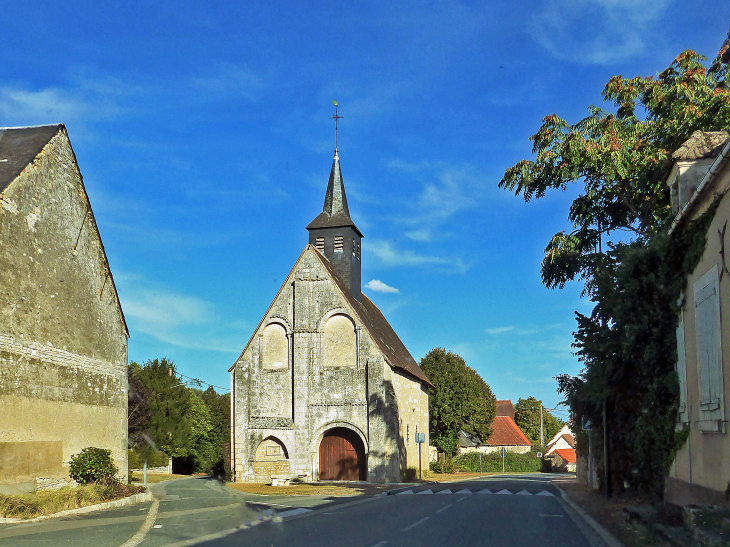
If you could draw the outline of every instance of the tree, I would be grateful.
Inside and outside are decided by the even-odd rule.
[[[574,347],[585,369],[576,377],[558,376],[559,390],[569,402],[574,418],[591,417],[600,439],[604,413],[609,427],[609,442],[615,457],[609,462],[616,487],[630,484],[660,494],[673,453],[685,437],[674,430],[679,388],[674,367],[676,353],[677,298],[702,253],[713,209],[669,238],[666,233],[672,216],[665,179],[671,164],[671,154],[695,131],[730,128],[730,92],[726,86],[727,64],[730,59],[730,34],[709,69],[704,66],[706,58],[692,51],[684,51],[658,77],[610,78],[602,97],[616,108],[612,113],[590,106],[588,116],[573,126],[553,114],[545,118],[539,131],[531,137],[535,161],[524,160],[507,170],[499,185],[528,200],[542,197],[548,189],[564,189],[571,183],[583,184],[584,193],[573,201],[568,216],[574,230],[556,234],[547,245],[541,268],[543,283],[550,288],[562,287],[574,278],[585,281],[584,292],[596,303],[590,317],[576,313],[578,325]],[[608,239],[617,232],[623,235],[624,243]],[[578,432],[579,450],[586,439]]]
[[[535,446],[540,446],[540,414],[542,406],[542,401],[538,400],[534,397],[529,397],[525,399],[520,398],[515,406],[515,422]],[[544,440],[546,444],[565,424],[565,422],[555,417],[546,410],[543,409],[543,422]]]
[[[460,430],[479,437],[485,442],[492,435],[492,425],[496,412],[496,400],[490,388],[475,370],[467,366],[463,358],[442,348],[435,348],[421,359],[420,366],[435,387],[429,398],[429,430],[431,442],[442,451],[450,455],[455,453],[457,448],[457,437]]]
[[[178,380],[173,362],[164,358],[149,360],[142,366],[134,362],[130,364],[129,371],[133,381],[142,383],[147,391],[146,401],[149,417],[143,429],[145,434],[140,436],[145,440],[136,447],[139,451],[151,450],[164,452],[171,457],[184,457],[190,455],[194,441],[193,430],[195,419],[200,416],[193,411],[193,403],[190,391]]]

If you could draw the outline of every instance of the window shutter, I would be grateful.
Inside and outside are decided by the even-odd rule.
[[[719,289],[717,266],[715,266],[694,284],[695,320],[695,333],[697,344],[697,355],[699,378],[700,403],[702,410],[714,410],[720,408],[721,386],[721,349],[720,326]]]
[[[686,377],[686,366],[685,349],[684,330],[683,311],[680,311],[679,320],[676,332],[677,342],[677,363],[676,368],[679,382],[680,396],[679,405],[680,421],[685,422],[687,417],[683,416],[686,411],[687,392]]]

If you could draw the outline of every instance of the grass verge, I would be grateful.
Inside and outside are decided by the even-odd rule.
[[[107,485],[97,484],[90,484],[72,488],[68,487],[53,491],[41,491],[27,494],[13,495],[0,495],[0,517],[28,519],[52,514],[62,511],[84,507],[123,498],[144,491],[143,487],[120,484]]]
[[[192,475],[168,474],[155,474],[147,472],[147,484],[155,484],[163,481],[180,478],[192,478]],[[143,471],[129,472],[129,484],[142,485],[144,481]]]

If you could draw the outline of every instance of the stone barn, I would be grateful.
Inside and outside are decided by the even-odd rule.
[[[350,217],[338,154],[336,149],[322,211],[308,226],[309,241],[232,369],[232,456],[235,481],[267,482],[273,477],[298,478],[302,480],[356,480],[374,482],[397,482],[408,467],[419,468],[419,452],[415,433],[425,433],[426,442],[422,448],[421,465],[428,468],[428,393],[430,382],[378,308],[361,291],[361,233]]]
[[[25,491],[62,484],[67,480],[70,456],[89,446],[110,449],[121,474],[127,473],[127,341],[129,335],[105,251],[69,138],[63,124],[0,130],[0,491]]]

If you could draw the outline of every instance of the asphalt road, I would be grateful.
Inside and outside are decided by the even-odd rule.
[[[603,543],[560,497],[557,488],[550,483],[551,476],[487,478],[458,483],[420,485],[388,495],[351,498],[332,498],[309,496],[285,497],[259,496],[235,492],[214,480],[203,478],[182,479],[154,485],[153,490],[159,501],[35,523],[0,525],[0,546],[39,547],[70,545],[82,547],[182,547],[195,544],[210,546],[361,546],[365,547],[451,545],[529,546],[543,544],[558,544],[562,546],[601,547]]]

